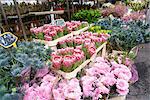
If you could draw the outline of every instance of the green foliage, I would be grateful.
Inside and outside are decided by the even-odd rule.
[[[40,34],[39,32],[36,38],[39,39],[44,40],[44,33],[41,32]]]
[[[51,48],[45,49],[43,44],[31,42],[20,42],[19,44],[18,42],[18,47],[16,48],[5,49],[1,47],[0,48],[0,88],[0,93],[1,97],[4,96],[3,98],[5,98],[2,100],[18,100],[16,99],[9,99],[10,97],[8,96],[12,96],[12,98],[18,97],[17,96],[17,95],[19,96],[17,92],[18,92],[18,89],[21,84],[21,79],[22,77],[24,80],[24,76],[22,76],[22,71],[23,71],[28,68],[30,68],[35,72],[36,70],[45,66],[47,62],[50,58]],[[32,74],[32,72],[28,73],[31,74]],[[7,92],[7,96],[6,94]]]
[[[87,30],[94,33],[110,33],[112,31],[110,30],[104,30],[100,27],[102,26],[97,25],[99,26],[96,25],[91,27]]]
[[[142,10],[146,8],[148,4],[148,0],[144,0],[141,2],[132,2],[132,0],[127,0],[126,3],[127,5],[131,7],[131,9],[134,9],[132,10],[137,11]]]
[[[87,30],[93,32],[99,32],[97,31],[101,30],[101,26],[93,26]]]
[[[96,24],[96,25],[100,25],[101,27],[105,29],[109,29],[112,30],[111,35],[111,37],[109,39],[110,44],[113,48],[114,49],[124,51],[129,51],[135,46],[139,44],[144,43],[150,41],[150,32],[147,31],[149,27],[149,25],[142,21],[136,21],[128,22],[124,22],[118,19],[112,19],[114,20],[107,19],[102,21],[101,21],[97,23]]]
[[[88,10],[81,10],[73,15],[72,18],[74,20],[87,21],[88,23],[92,23],[98,21],[98,19],[101,15],[101,14],[99,10],[95,10],[92,9]]]

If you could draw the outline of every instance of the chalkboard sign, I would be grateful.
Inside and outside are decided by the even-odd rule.
[[[57,26],[64,26],[65,24],[65,23],[64,19],[58,19],[54,21],[54,24]]]
[[[2,34],[0,34],[0,45],[4,47],[4,48],[8,48],[12,46],[16,46],[16,43],[18,39],[18,37],[17,37],[11,33],[10,32],[6,32]]]

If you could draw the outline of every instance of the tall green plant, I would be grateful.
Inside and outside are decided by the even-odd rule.
[[[73,15],[72,18],[74,20],[86,21],[90,23],[93,23],[99,20],[97,19],[100,18],[101,14],[99,10],[95,10],[91,9],[89,10],[81,10]]]

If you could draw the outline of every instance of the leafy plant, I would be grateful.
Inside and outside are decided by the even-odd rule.
[[[134,2],[130,0],[127,0],[126,4],[131,7],[134,11],[137,11],[145,9],[148,4],[148,0],[142,0],[142,2]]]
[[[22,79],[26,81],[26,77],[22,74],[28,70],[26,69],[30,69],[28,74],[30,74],[28,79],[27,80],[28,81],[32,80],[35,74],[36,70],[41,68],[45,66],[47,61],[51,58],[50,57],[51,49],[45,49],[43,44],[31,42],[20,42],[19,44],[18,42],[18,47],[16,48],[5,49],[1,47],[0,48],[0,87],[3,87],[1,88],[0,89],[0,98],[4,98],[4,99],[4,100],[8,100],[10,99],[5,99],[6,98],[9,96],[17,96],[18,94],[19,88],[21,85],[21,83]],[[16,98],[15,100],[17,100]],[[49,63],[50,65],[50,62]],[[34,75],[31,75],[32,74]]]
[[[149,25],[142,21],[123,22],[122,20],[116,19],[111,20],[109,19],[105,19],[107,20],[103,20],[99,22],[97,22],[97,25],[99,25],[105,29],[109,29],[112,30],[111,35],[110,39],[109,37],[109,41],[110,45],[114,48],[112,49],[120,50],[129,51],[135,46],[139,44],[144,43],[150,41],[150,32],[147,31],[149,27]]]
[[[87,21],[88,23],[92,23],[98,21],[98,19],[101,15],[101,14],[99,10],[95,10],[92,9],[88,10],[81,10],[73,15],[72,18],[74,20]]]
[[[110,30],[105,30],[101,29],[101,26],[98,26],[96,25],[91,27],[87,30],[94,33],[100,33],[98,34],[103,33],[108,33],[112,31]]]

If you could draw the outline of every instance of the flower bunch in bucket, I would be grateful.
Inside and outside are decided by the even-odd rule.
[[[66,48],[58,49],[57,52],[52,53],[51,57],[52,55],[52,58],[51,59],[53,68],[57,69],[57,70],[59,69],[66,72],[70,72],[77,68],[78,66],[82,64],[83,61],[85,61],[85,56],[83,51],[79,49],[75,49],[72,47],[68,47]]]

